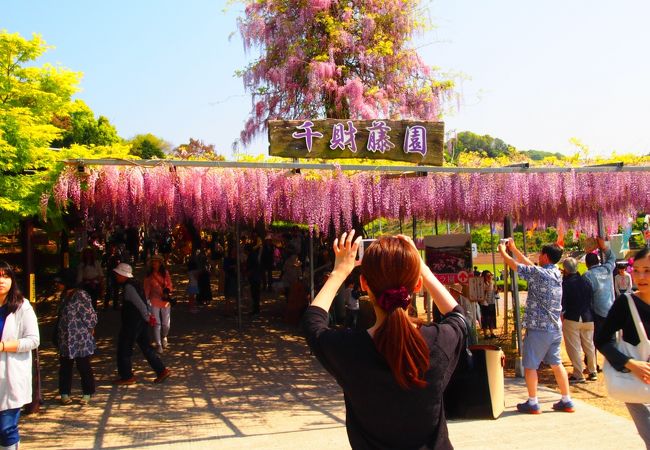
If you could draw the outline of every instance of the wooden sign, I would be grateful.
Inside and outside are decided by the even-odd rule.
[[[328,120],[296,120],[286,121],[272,120],[268,121],[269,137],[269,155],[294,158],[338,159],[343,158],[378,159],[401,161],[429,165],[442,166],[443,159],[444,123],[427,121],[353,120],[326,119]]]

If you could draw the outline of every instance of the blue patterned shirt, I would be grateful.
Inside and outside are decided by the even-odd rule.
[[[518,264],[518,275],[523,279],[528,281],[528,294],[523,322],[523,328],[547,331],[557,331],[561,330],[561,323],[560,316],[562,308],[561,302],[562,298],[562,277],[560,271],[554,264],[550,264],[542,266],[528,265]]]
[[[96,348],[95,340],[93,334],[93,330],[97,323],[97,316],[95,311],[92,306],[91,298],[87,292],[77,288],[70,297],[62,300],[63,302],[59,322],[59,351],[60,355],[71,359],[88,356],[93,354]]]

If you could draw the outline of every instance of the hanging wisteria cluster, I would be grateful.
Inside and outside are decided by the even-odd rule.
[[[426,13],[417,0],[374,0],[352,1],[322,0],[245,0],[245,15],[239,19],[239,27],[245,48],[259,48],[260,56],[241,72],[244,86],[251,93],[252,111],[241,135],[242,143],[247,144],[266,128],[268,119],[340,118],[359,119],[381,118],[434,120],[440,117],[441,103],[450,96],[453,84],[439,74],[418,55],[412,39],[426,22]]]
[[[432,220],[436,219],[482,224],[501,221],[510,214],[517,224],[523,222],[540,226],[559,224],[589,233],[595,233],[597,211],[602,211],[608,230],[614,230],[636,212],[650,210],[650,172],[575,173],[447,174],[431,173],[424,177],[397,177],[365,172],[351,174],[338,171],[324,171],[296,174],[281,170],[253,169],[193,168],[162,166],[153,168],[108,166],[89,169],[80,174],[72,168],[65,169],[54,188],[54,199],[61,208],[72,204],[93,224],[168,227],[191,219],[198,228],[224,230],[236,222],[251,223],[283,220],[307,224],[328,235],[351,227],[354,219],[363,224],[378,218]]]

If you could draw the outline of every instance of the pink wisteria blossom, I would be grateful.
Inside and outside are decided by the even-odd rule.
[[[270,119],[299,120],[327,118],[348,119],[399,118],[403,119],[436,120],[440,118],[442,101],[452,93],[452,83],[443,79],[417,54],[410,41],[424,20],[417,0],[247,0],[244,15],[237,21],[246,51],[257,47],[261,55],[242,72],[243,85],[251,93],[252,111],[239,137],[245,145],[266,129],[266,121]]]
[[[377,218],[460,221],[475,224],[500,223],[507,214],[517,222],[540,227],[562,223],[564,227],[595,234],[597,211],[603,211],[606,229],[613,231],[638,212],[650,210],[650,172],[577,173],[451,174],[433,172],[424,177],[397,177],[365,172],[350,173],[339,170],[289,174],[285,171],[264,169],[194,168],[159,166],[152,168],[106,166],[88,169],[84,175],[71,168],[64,170],[53,189],[54,202],[61,207],[72,205],[93,223],[132,225],[170,226],[191,219],[199,228],[225,230],[238,221],[251,224],[281,220],[303,223],[326,234],[335,234],[358,223],[367,223]],[[42,198],[42,207],[47,208],[47,199]]]

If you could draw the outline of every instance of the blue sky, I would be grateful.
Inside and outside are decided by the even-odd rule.
[[[547,0],[543,2],[504,0],[436,0],[422,3],[436,27],[415,40],[424,61],[458,77],[457,89],[462,99],[444,118],[447,130],[467,130],[500,138],[520,149],[537,149],[572,154],[576,149],[568,140],[574,136],[590,147],[591,154],[626,153],[650,153],[650,134],[646,131],[650,101],[650,62],[648,58],[650,3],[644,0],[622,0],[616,3],[600,0]],[[36,31],[53,47],[42,59],[85,73],[79,95],[97,113],[108,117],[124,138],[149,131],[177,145],[193,137],[215,144],[219,152],[231,158],[231,143],[236,140],[250,110],[250,98],[233,72],[244,67],[255,55],[245,53],[237,31],[236,18],[243,13],[241,4],[222,1],[192,0],[185,1],[151,0],[98,2],[77,0],[3,0],[0,27],[27,37]],[[268,147],[264,136],[244,151],[251,154],[266,153]]]

